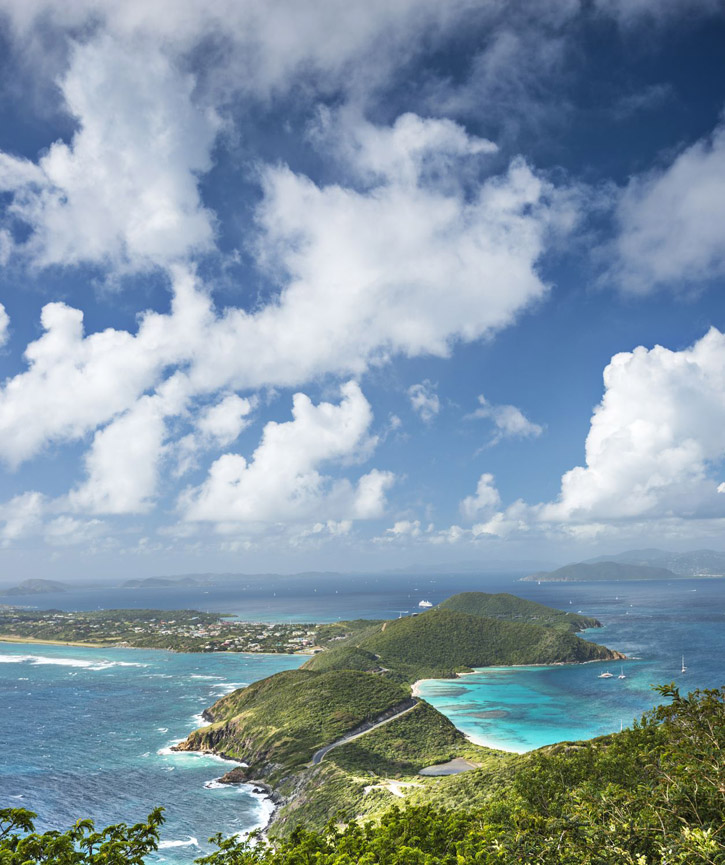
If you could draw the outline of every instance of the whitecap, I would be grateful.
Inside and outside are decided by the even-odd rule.
[[[116,666],[123,666],[144,667],[149,665],[135,662],[121,662],[105,660],[87,660],[75,658],[61,658],[26,654],[22,655],[14,655],[0,654],[0,663],[29,663],[33,665],[45,665],[64,666],[101,671]]]
[[[164,733],[168,732],[168,728],[163,727],[160,727],[156,728],[158,732],[160,732]]]
[[[212,688],[220,691],[224,695],[231,693],[236,690],[241,689],[248,687],[249,683],[243,682],[239,683],[235,683],[223,683],[215,684],[211,686]]]
[[[190,835],[186,841],[180,840],[175,840],[161,841],[159,844],[159,849],[164,849],[180,847],[190,847],[192,846],[199,847],[198,839]]]
[[[247,763],[237,760],[225,757],[206,751],[173,751],[171,747],[177,743],[172,741],[172,743],[160,749],[158,749],[156,753],[161,756],[169,756],[183,758],[190,757],[199,758],[222,763],[231,766],[238,765],[236,766],[248,767]]]
[[[225,678],[223,676],[209,675],[195,674],[191,674],[190,678],[195,679],[203,679],[208,680],[221,679]]]

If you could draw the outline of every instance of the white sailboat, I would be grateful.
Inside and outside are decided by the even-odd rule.
[[[683,654],[681,661],[681,673],[683,673],[684,674],[687,670],[687,668],[684,661],[684,656]]]
[[[623,680],[621,679],[626,679],[626,675],[624,674],[623,667],[621,669],[620,675],[619,673],[618,679]]]

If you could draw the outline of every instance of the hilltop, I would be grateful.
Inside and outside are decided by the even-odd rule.
[[[595,618],[563,611],[507,593],[490,594],[481,592],[462,592],[449,598],[438,605],[438,609],[465,613],[475,615],[556,627],[574,633],[590,628],[601,627],[601,623]]]

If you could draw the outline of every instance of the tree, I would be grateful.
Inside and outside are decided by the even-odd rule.
[[[144,865],[145,857],[158,849],[159,828],[163,822],[162,809],[158,808],[151,813],[146,821],[129,827],[123,823],[109,826],[97,832],[91,820],[80,820],[67,832],[51,831],[36,834],[34,822],[37,814],[25,809],[0,809],[0,864],[5,865],[28,865],[33,862],[42,865]]]

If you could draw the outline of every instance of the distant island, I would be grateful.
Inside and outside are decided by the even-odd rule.
[[[319,829],[340,811],[350,817],[374,814],[395,800],[395,784],[425,787],[421,770],[432,776],[449,771],[453,774],[484,766],[494,768],[521,758],[471,744],[445,717],[416,695],[416,681],[425,678],[451,678],[484,666],[576,663],[624,658],[622,654],[578,637],[574,631],[600,626],[596,619],[564,612],[511,595],[469,592],[454,596],[424,613],[395,620],[342,623],[320,635],[320,650],[300,668],[276,674],[223,697],[203,713],[209,725],[191,733],[175,750],[210,752],[248,764],[232,769],[221,781],[272,785],[279,807],[274,816],[272,833],[287,835],[300,820]]]
[[[15,586],[5,590],[0,590],[0,596],[12,596],[38,594],[46,594],[64,592],[72,588],[70,585],[58,581],[43,579],[28,579]]]
[[[550,572],[540,572],[521,578],[521,581],[552,582],[567,582],[622,581],[675,579],[679,576],[665,568],[640,565],[623,564],[610,561],[605,561],[592,564],[583,562],[568,565]]]
[[[569,564],[556,570],[536,572],[520,579],[524,581],[548,582],[573,581],[577,582],[679,579],[725,576],[725,553],[709,550],[700,550],[683,553],[673,553],[657,549],[645,549],[628,551],[610,556],[602,556],[576,563]]]

